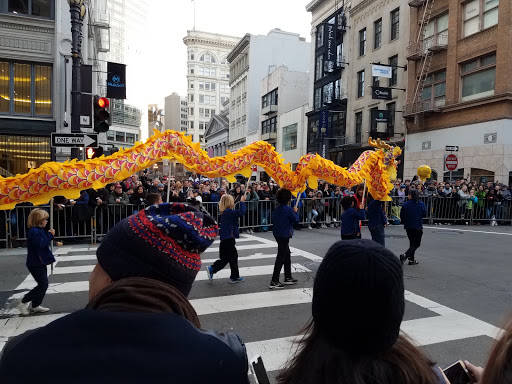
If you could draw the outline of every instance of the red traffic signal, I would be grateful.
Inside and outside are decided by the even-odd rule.
[[[108,99],[103,97],[98,97],[96,101],[99,108],[108,108],[109,106],[109,101]]]

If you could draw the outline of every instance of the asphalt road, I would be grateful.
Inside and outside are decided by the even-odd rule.
[[[404,265],[404,273],[407,302],[403,328],[439,365],[444,366],[460,358],[483,366],[494,341],[487,329],[501,326],[512,309],[512,277],[510,273],[512,260],[509,255],[512,238],[512,227],[426,226],[422,245],[415,255],[420,264],[415,266]],[[323,257],[331,244],[339,239],[339,230],[335,228],[319,229],[297,231],[289,245],[297,250],[292,260],[299,268],[296,274],[300,284],[294,286],[300,299],[280,305],[267,305],[264,299],[253,299],[253,295],[267,295],[269,279],[268,268],[273,264],[276,247],[271,233],[257,233],[238,243],[240,257],[240,267],[249,275],[244,284],[230,285],[221,277],[212,284],[203,279],[196,282],[190,296],[197,306],[205,305],[200,316],[203,327],[238,332],[256,353],[261,348],[271,350],[269,344],[295,335],[310,318],[310,302],[303,294],[310,291],[319,260],[316,256]],[[23,291],[19,287],[28,275],[24,267],[25,249],[0,250],[0,319],[0,344],[7,339],[1,332],[6,323],[18,320],[13,299]],[[47,295],[44,304],[49,306],[53,313],[67,313],[83,307],[87,300],[86,285],[77,292],[55,292]],[[94,249],[78,244],[65,250],[56,268],[77,267],[87,268],[95,261],[65,261],[66,257],[72,255],[94,255]],[[401,225],[386,228],[386,246],[398,255],[407,249],[408,241]],[[230,296],[247,299],[248,308],[214,309],[208,307],[210,301]],[[85,270],[71,275],[65,273],[53,275],[49,281],[57,284],[73,281],[86,282],[89,274]],[[211,260],[217,256],[216,251],[205,254],[203,258]],[[363,238],[370,238],[368,231],[363,227]],[[267,361],[280,360],[271,355]]]

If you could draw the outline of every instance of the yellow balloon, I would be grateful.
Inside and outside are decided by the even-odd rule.
[[[417,174],[422,182],[425,182],[429,177],[430,179],[432,171],[431,168],[427,165],[421,165],[417,170]]]

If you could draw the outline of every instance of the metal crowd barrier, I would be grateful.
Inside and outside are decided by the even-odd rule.
[[[89,240],[92,244],[100,241],[112,227],[123,219],[145,208],[145,205],[110,205],[106,208],[85,206],[54,206],[54,221],[53,226],[56,232],[55,240],[68,241],[74,239]],[[472,203],[451,197],[420,196],[427,209],[427,215],[423,221],[428,224],[494,224],[505,225],[512,224],[512,202],[504,200],[501,204],[489,203],[486,199],[479,203]],[[300,226],[339,226],[342,211],[341,198],[329,197],[320,199],[300,199],[299,208]],[[27,218],[33,206],[18,206],[10,211],[0,211],[0,247],[24,246],[27,238]],[[269,231],[272,226],[272,214],[276,205],[275,200],[246,201],[248,211],[240,220],[239,225],[240,230]],[[391,201],[385,203],[384,208],[390,224],[400,224],[400,210],[407,198],[403,196],[391,196]],[[219,222],[218,202],[204,202],[202,208]],[[49,212],[50,206],[38,206]],[[293,199],[291,205],[296,206]]]

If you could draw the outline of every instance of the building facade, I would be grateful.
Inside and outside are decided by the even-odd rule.
[[[230,72],[231,102],[230,109],[229,150],[235,150],[260,139],[261,135],[260,121],[262,101],[260,91],[260,81],[271,73],[277,66],[286,65],[290,71],[300,71],[305,72],[309,70],[309,62],[308,55],[310,48],[310,44],[297,34],[283,31],[279,29],[273,29],[266,35],[256,35],[246,34],[237,44],[228,57]]]
[[[187,87],[188,121],[187,134],[193,136],[193,141],[204,143],[204,133],[212,115],[220,113],[221,105],[230,97],[229,74],[229,65],[226,57],[240,39],[236,37],[192,30],[191,29],[183,40],[187,48]]]
[[[229,138],[229,99],[223,105],[222,111],[218,114],[213,115],[210,120],[205,135],[205,149],[210,157],[221,157],[227,154],[227,150]]]
[[[122,147],[125,148],[133,147],[132,146],[141,139],[139,131],[140,129],[142,117],[142,111],[135,107],[125,103],[121,100],[113,100],[110,108],[112,116],[112,124],[109,130],[106,134],[107,141],[109,149]]]
[[[187,98],[180,96],[175,92],[165,98],[165,104],[164,108],[165,114],[165,119],[164,124],[165,130],[173,130],[183,132],[187,132],[188,118],[188,109]]]
[[[291,162],[293,168],[302,155],[306,154],[304,146],[300,145],[302,138],[303,121],[309,97],[309,72],[290,71],[286,66],[282,65],[260,81],[260,140],[264,140],[272,144],[283,156],[285,162]],[[304,116],[298,116],[302,110]]]
[[[405,109],[407,121],[407,134],[405,158],[406,177],[413,176],[418,165],[429,164],[438,180],[449,178],[449,173],[444,171],[445,145],[459,146],[458,159],[458,171],[453,174],[458,178],[466,177],[476,181],[485,180],[509,183],[511,179],[512,160],[512,78],[509,73],[512,62],[512,51],[508,43],[512,32],[510,3],[497,0],[471,0],[462,2],[453,0],[428,1],[414,0],[409,2],[411,15],[410,25],[411,37],[407,55],[409,60],[408,81],[408,103]]]

